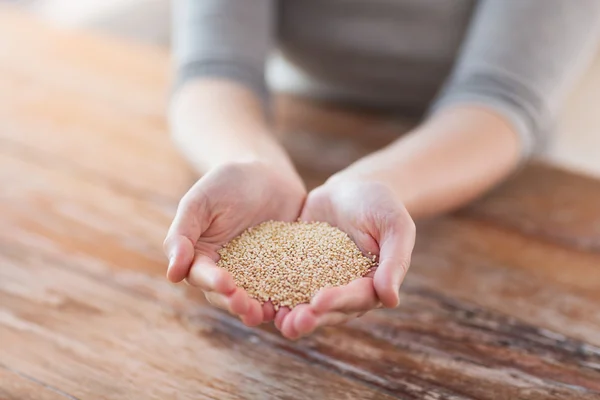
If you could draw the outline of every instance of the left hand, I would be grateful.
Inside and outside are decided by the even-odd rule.
[[[409,267],[415,240],[415,225],[407,210],[395,196],[391,189],[382,183],[369,181],[339,179],[327,183],[313,190],[308,196],[301,215],[302,220],[327,222],[347,233],[363,252],[377,255],[378,267],[364,277],[355,280],[344,286],[323,289],[313,297],[310,303],[297,306],[292,310],[282,309],[276,314],[275,323],[283,336],[293,339],[308,335],[318,328],[323,326],[339,324],[360,316],[370,310],[381,307],[394,308],[399,304],[399,288]]]

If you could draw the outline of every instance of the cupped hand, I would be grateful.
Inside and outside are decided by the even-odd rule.
[[[272,166],[258,162],[230,164],[215,168],[202,177],[187,193],[181,201],[164,243],[164,249],[169,261],[167,276],[172,282],[179,282],[185,279],[191,285],[201,288],[210,303],[240,317],[246,325],[253,326],[272,320],[275,314],[273,306],[269,303],[262,305],[255,299],[251,299],[244,289],[236,286],[231,274],[216,265],[219,258],[217,251],[226,243],[250,227],[268,220],[294,221],[298,218],[305,196],[305,188],[300,179],[283,173]]]
[[[301,220],[312,221],[325,221],[347,233],[364,253],[377,255],[378,266],[365,276],[355,280],[345,286],[322,289],[309,303],[300,305],[291,310],[281,310],[276,314],[275,324],[284,336],[290,339],[295,339],[309,334],[319,327],[338,324],[360,316],[370,310],[383,306],[389,308],[397,307],[399,300],[399,288],[409,267],[415,240],[415,225],[409,214],[403,205],[386,185],[376,182],[342,179],[326,183],[309,193],[301,215]]]

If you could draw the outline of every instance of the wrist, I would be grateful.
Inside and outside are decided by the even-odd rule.
[[[283,148],[278,142],[267,125],[260,102],[252,92],[237,83],[214,79],[202,79],[188,83],[174,96],[169,115],[172,137],[176,145],[196,170],[201,174],[219,166],[240,162],[257,162],[264,163],[299,180],[291,161]]]
[[[355,184],[359,183],[368,187],[376,188],[379,191],[389,192],[391,197],[395,198],[399,202],[404,203],[403,193],[400,189],[400,187],[407,187],[407,185],[401,184],[398,176],[390,180],[385,172],[381,173],[381,171],[369,171],[369,169],[353,168],[348,168],[337,173],[331,176],[324,184],[325,185],[333,188],[338,185]]]
[[[249,130],[241,127],[235,130],[219,130],[206,125],[172,130],[172,136],[175,143],[182,153],[199,173],[203,174],[210,170],[223,165],[242,163],[254,163],[266,165],[282,173],[295,176],[297,173],[287,153],[270,132],[261,130]]]
[[[277,186],[283,186],[304,198],[307,194],[307,190],[303,180],[295,170],[289,170],[277,167],[271,162],[256,158],[254,159],[248,158],[244,160],[235,160],[215,166],[208,172],[215,170],[224,169],[238,171],[250,172],[260,177],[269,177],[274,178]]]
[[[518,164],[519,156],[519,137],[502,118],[490,111],[475,107],[455,107],[450,109],[442,110],[432,116],[424,123],[389,146],[358,161],[334,176],[331,180],[356,179],[379,182],[392,189],[399,200],[403,203],[415,219],[432,216],[458,208],[473,200],[508,176]]]
[[[238,83],[218,78],[203,78],[188,82],[175,93],[169,106],[169,120],[195,117],[205,123],[223,129],[242,126],[252,129],[266,129],[267,121],[261,100],[249,89]]]

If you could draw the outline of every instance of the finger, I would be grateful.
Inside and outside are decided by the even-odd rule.
[[[266,323],[273,321],[275,317],[275,311],[274,307],[270,301],[267,301],[269,302],[265,302],[262,306],[263,312],[263,322]]]
[[[326,314],[322,315],[317,318],[317,325],[315,329],[322,327],[329,326],[333,326],[345,323],[346,322],[357,317],[359,313],[352,313],[350,314],[338,312],[331,312]]]
[[[388,231],[383,232],[383,237],[380,246],[379,264],[374,275],[374,287],[379,298],[385,307],[391,308],[396,307],[399,303],[399,288],[407,272],[410,265],[411,255],[414,247],[416,230],[413,221],[409,217],[398,220]]]
[[[194,246],[189,238],[179,235],[170,235],[165,239],[164,246],[166,255],[169,259],[169,263],[167,269],[167,279],[175,283],[182,281],[186,277],[194,257]]]
[[[277,329],[280,331],[282,330],[282,325],[285,318],[291,311],[288,307],[281,307],[276,313],[274,323]]]
[[[189,272],[187,280],[190,285],[198,287],[205,291],[212,291],[223,294],[231,294],[236,288],[233,278],[229,272],[222,268],[216,266],[215,262],[209,257],[204,255],[198,254]]]
[[[321,221],[333,222],[331,219],[335,210],[332,210],[331,201],[325,196],[326,192],[323,185],[311,190],[307,196],[301,212],[299,218],[302,221],[308,222]]]
[[[304,336],[312,333],[317,326],[317,316],[308,304],[301,304],[293,309],[292,311],[295,315],[293,319],[293,325],[295,332],[297,332],[299,336]]]
[[[281,333],[285,337],[291,340],[295,340],[299,338],[299,334],[296,330],[294,324],[294,319],[297,314],[293,312],[293,310],[288,314],[286,315],[282,323]]]
[[[225,301],[226,297],[222,295],[212,292],[205,292],[204,295],[206,299],[210,304],[211,306],[219,308],[223,310],[228,311],[229,306],[226,300]]]
[[[255,299],[251,299],[249,302],[249,307],[248,312],[241,316],[242,322],[249,327],[253,327],[257,326],[261,324],[264,318],[261,304]]]
[[[355,280],[344,286],[327,288],[320,291],[311,300],[310,305],[315,314],[319,315],[334,311],[347,313],[362,312],[378,307],[379,300],[375,290],[372,278],[360,278]]]
[[[200,236],[205,228],[201,222],[206,202],[203,195],[199,194],[198,190],[194,190],[198,182],[182,199],[180,203],[163,245],[164,251],[169,260],[167,274],[167,278],[173,282],[179,282],[186,277],[195,255],[194,247]]]
[[[214,292],[208,292],[204,295],[211,305],[226,310],[232,314],[237,315],[244,315],[249,312],[250,303],[249,298],[245,290],[239,288],[232,294],[228,296]]]
[[[226,297],[229,303],[229,311],[233,314],[240,315],[244,315],[248,313],[250,308],[250,303],[251,299],[245,290],[241,288],[237,288],[234,293]]]

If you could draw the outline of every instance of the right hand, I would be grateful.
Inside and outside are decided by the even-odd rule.
[[[250,227],[269,220],[293,221],[298,218],[306,195],[306,190],[299,176],[290,176],[267,164],[258,162],[246,162],[229,164],[215,168],[202,177],[187,193],[181,201],[164,243],[164,251],[170,261],[166,277],[173,282],[179,282],[185,279],[190,285],[198,287],[203,290],[208,301],[213,305],[226,310],[239,317],[248,327],[273,320],[275,313],[273,306],[269,302],[262,305],[255,299],[251,299],[244,289],[236,286],[231,274],[216,265],[219,257],[217,251],[226,243]]]

